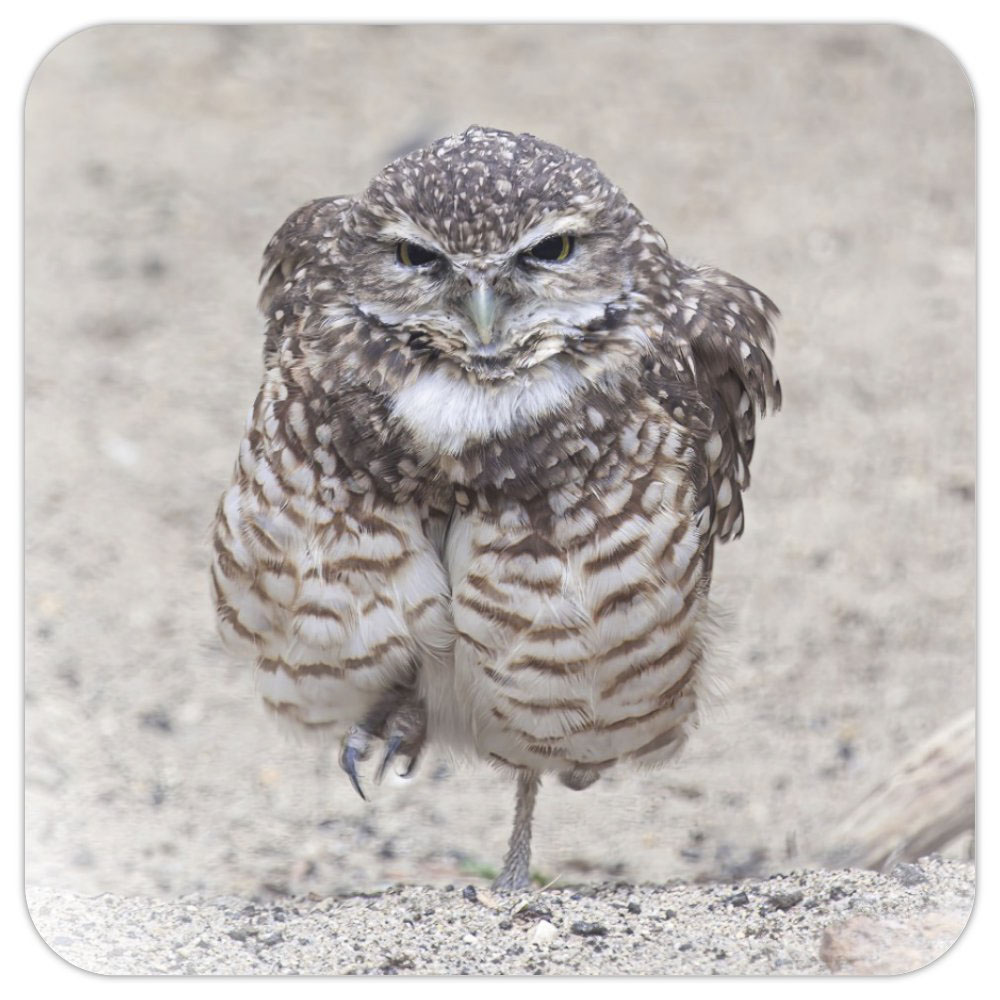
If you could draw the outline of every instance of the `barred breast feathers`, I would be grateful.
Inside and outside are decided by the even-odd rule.
[[[433,545],[424,532],[424,511],[414,503],[386,503],[329,446],[329,428],[321,405],[314,413],[301,385],[280,369],[271,369],[251,413],[232,484],[219,505],[212,577],[221,634],[229,645],[252,652],[257,661],[257,687],[272,710],[312,730],[329,729],[338,734],[367,714],[387,690],[417,684],[419,670],[435,660],[450,657],[452,640],[447,581]]]

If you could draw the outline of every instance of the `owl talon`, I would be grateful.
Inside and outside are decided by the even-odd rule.
[[[377,731],[385,741],[385,750],[380,764],[377,770],[375,781],[380,782],[389,766],[398,755],[403,754],[409,759],[406,768],[399,776],[408,778],[414,770],[426,737],[427,720],[425,703],[413,691],[403,693],[391,707]]]
[[[403,743],[403,737],[398,734],[394,734],[387,742],[385,751],[375,776],[376,783],[380,783],[390,763],[394,759]]]
[[[347,774],[352,785],[362,800],[367,801],[367,798],[362,789],[357,773],[356,764],[360,757],[356,750],[352,748],[346,748],[342,753],[340,762],[342,768]]]
[[[353,727],[348,733],[343,743],[339,762],[341,767],[347,775],[352,785],[362,800],[367,801],[367,798],[362,789],[357,772],[357,764],[367,757],[369,746],[369,734],[358,727]]]
[[[419,759],[426,732],[426,723],[424,705],[419,702],[412,702],[405,705],[393,718],[391,733],[386,739],[385,751],[376,774],[375,782],[380,782],[389,766],[401,751],[409,758],[405,770],[399,773],[400,777],[411,777]]]

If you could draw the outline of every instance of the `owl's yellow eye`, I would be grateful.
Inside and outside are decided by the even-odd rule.
[[[418,244],[408,241],[402,241],[397,244],[397,260],[406,267],[416,267],[434,262],[439,258],[437,254]]]
[[[574,238],[567,234],[559,234],[542,240],[527,251],[528,256],[538,260],[550,262],[560,262],[569,258],[573,251],[575,243]]]

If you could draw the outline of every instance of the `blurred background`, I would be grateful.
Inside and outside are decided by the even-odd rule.
[[[261,374],[262,323],[255,310],[260,251],[286,215],[312,197],[357,192],[388,159],[473,123],[532,133],[595,159],[689,263],[714,263],[763,289],[782,309],[776,360],[785,408],[760,426],[744,539],[717,552],[714,595],[727,614],[726,640],[714,666],[719,695],[681,763],[656,773],[614,773],[581,794],[546,782],[536,818],[536,870],[566,883],[618,877],[638,882],[723,879],[860,858],[851,841],[923,746],[975,704],[975,312],[974,112],[968,80],[950,52],[929,36],[894,26],[99,26],[67,38],[42,60],[26,101],[26,881],[85,894],[294,893],[369,890],[393,882],[445,883],[490,878],[504,855],[514,789],[484,764],[463,765],[429,754],[414,781],[386,781],[365,805],[338,771],[334,748],[291,742],[257,705],[250,668],[227,657],[216,638],[208,585],[209,526]],[[943,850],[967,857],[972,837],[958,822]],[[967,732],[958,798],[972,796]]]

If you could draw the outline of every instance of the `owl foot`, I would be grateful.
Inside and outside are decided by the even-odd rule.
[[[491,884],[491,889],[495,892],[514,892],[532,888],[532,882],[528,858],[512,864],[510,861],[506,862],[500,874]]]
[[[376,782],[380,782],[392,761],[401,753],[408,757],[408,763],[401,776],[408,777],[415,767],[426,737],[426,710],[424,702],[410,689],[403,692],[395,691],[379,702],[363,723],[351,727],[343,739],[339,762],[360,797],[367,802],[358,774],[358,764],[369,757],[374,740],[381,739],[385,740],[385,750],[375,776]]]

